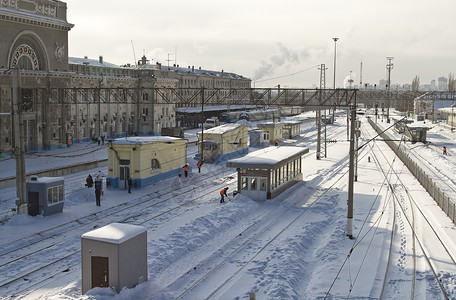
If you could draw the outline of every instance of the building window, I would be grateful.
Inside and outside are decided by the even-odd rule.
[[[151,169],[153,170],[160,169],[160,165],[157,159],[152,159],[151,162]]]
[[[204,143],[204,150],[212,151],[216,151],[217,149],[217,145],[215,144],[208,143]]]
[[[247,179],[249,178],[245,177],[242,177],[241,184],[241,189],[244,190],[248,190],[248,181]]]
[[[250,190],[257,190],[257,178],[253,177],[251,178],[250,179]]]
[[[20,68],[27,70],[39,70],[40,68],[39,60],[37,55],[32,47],[26,44],[22,44],[17,47],[13,54],[11,64],[14,68],[14,66],[18,66]]]
[[[64,195],[64,190],[63,185],[61,185],[57,186],[48,188],[48,205],[51,204],[63,201]]]

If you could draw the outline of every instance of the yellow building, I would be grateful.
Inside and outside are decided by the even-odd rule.
[[[266,123],[261,123],[257,124],[258,130],[261,130],[266,131],[266,140],[269,140],[270,143],[274,143],[275,139],[281,140],[283,137],[283,129],[284,125],[283,123],[269,122],[264,122]]]
[[[173,137],[163,136],[152,136],[150,137],[135,137],[119,138],[112,141],[107,144],[108,150],[108,169],[107,186],[113,188],[119,188],[123,189],[128,188],[127,180],[131,175],[134,188],[140,188],[170,177],[178,175],[182,170],[183,165],[186,163],[186,156],[187,148],[186,144],[187,140]]]
[[[233,158],[242,156],[248,153],[248,125],[235,123],[233,124],[227,124],[215,127],[204,131],[202,135],[201,131],[198,133],[199,145],[200,143],[199,152],[195,158],[198,159],[203,158],[204,162],[217,163]],[[202,141],[202,137],[204,137],[204,141]]]

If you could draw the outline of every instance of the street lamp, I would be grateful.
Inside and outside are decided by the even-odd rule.
[[[334,76],[333,89],[335,89],[336,75],[336,44],[339,39],[340,38],[335,37],[333,38],[331,39],[333,39],[335,43],[334,50]]]

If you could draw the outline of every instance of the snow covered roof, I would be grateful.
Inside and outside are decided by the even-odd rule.
[[[206,139],[205,138],[204,143],[211,143],[218,144],[221,142],[219,141],[218,141],[210,139]]]
[[[69,64],[79,65],[83,65],[86,64],[90,66],[102,67],[115,68],[121,68],[120,66],[110,63],[103,61],[104,62],[100,63],[99,59],[80,58],[78,57],[69,57],[68,60]]]
[[[455,114],[456,112],[456,104],[452,107],[439,108],[436,110],[441,111],[446,113]]]
[[[184,68],[186,67],[170,66],[165,66],[161,65],[161,70],[166,71],[172,71],[180,75],[187,75],[207,77],[222,78],[232,79],[245,80],[249,80],[249,79],[241,75],[234,73],[222,71],[207,70],[199,68],[192,67]],[[141,68],[150,68],[155,69],[157,64],[145,64],[138,67]]]
[[[92,231],[86,233],[81,236],[81,238],[93,240],[106,242],[116,244],[120,244],[142,233],[147,231],[145,227],[135,225],[119,223],[112,223],[110,224]]]
[[[289,126],[302,124],[302,121],[294,120],[290,120],[292,121],[285,121],[282,123],[286,126]]]
[[[222,110],[226,111],[231,110],[235,110],[251,108],[256,107],[253,105],[229,105],[231,106],[225,105],[221,105],[217,106],[204,106],[204,111],[217,111]],[[194,107],[183,107],[177,108],[177,111],[183,113],[201,113],[201,106],[196,106]]]
[[[413,123],[407,124],[407,127],[413,129],[426,129],[426,130],[432,127],[433,126],[430,126],[421,122],[417,122]]]
[[[168,136],[157,136],[139,137],[135,137],[137,136],[133,137],[118,138],[113,141],[112,144],[117,145],[141,145],[154,143],[159,142],[171,142],[175,141],[184,140],[179,138]]]
[[[26,181],[28,182],[35,183],[33,182],[47,183],[60,181],[64,181],[64,177],[37,177],[37,180],[30,180]]]
[[[273,121],[269,122],[259,123],[256,125],[259,127],[269,128],[274,127],[283,127],[284,123],[276,122],[272,122]]]
[[[241,127],[246,126],[245,124],[231,123],[230,124],[226,124],[208,129],[203,132],[206,134],[224,134],[224,133],[232,131]],[[199,133],[198,133],[199,135],[201,134]]]
[[[277,165],[279,165],[283,162],[287,161],[292,158],[303,155],[309,152],[309,149],[307,148],[288,146],[282,146],[280,147],[270,147],[255,151],[248,154],[243,157],[234,159],[227,161],[226,166],[236,168],[254,168],[273,169]]]

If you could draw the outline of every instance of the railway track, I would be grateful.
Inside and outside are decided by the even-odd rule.
[[[302,218],[312,211],[312,207],[317,204],[335,187],[341,184],[340,180],[346,176],[348,169],[346,165],[341,165],[333,169],[323,171],[322,176],[331,173],[331,177],[324,186],[314,190],[310,189],[308,194],[302,196],[298,201],[282,206],[280,210],[273,210],[267,215],[257,218],[247,227],[236,233],[237,237],[229,240],[230,242],[223,245],[222,249],[217,249],[203,261],[195,267],[185,270],[185,274],[172,284],[166,287],[165,291],[172,290],[176,299],[198,298],[203,299],[215,299],[220,297],[243,276],[243,272],[253,266],[255,260],[269,252],[274,245],[280,244],[280,239],[286,231],[296,230],[295,226],[298,221],[302,223]],[[315,178],[307,184],[313,186],[321,185],[319,178]],[[301,232],[302,235],[319,236],[309,232]],[[214,282],[213,278],[219,278],[223,276],[223,281]],[[210,294],[203,294],[201,290],[206,291],[211,290]],[[340,160],[347,160],[346,156]]]
[[[80,264],[79,245],[74,239],[79,239],[80,235],[85,232],[112,222],[121,222],[141,224],[157,219],[163,221],[167,215],[177,215],[198,207],[198,205],[191,206],[199,197],[194,197],[176,204],[174,197],[176,191],[197,189],[204,190],[204,181],[209,180],[212,174],[207,174],[206,178],[202,178],[179,186],[171,186],[168,191],[160,193],[153,191],[137,198],[77,219],[54,227],[0,246],[0,273],[8,274],[8,279],[0,281],[0,290],[8,290],[12,298],[16,297],[37,286],[60,274],[61,270],[67,271]],[[28,265],[28,271],[16,269],[15,265],[24,265],[24,261],[34,261],[34,256],[52,258],[46,265]],[[227,185],[226,181],[211,189],[206,189],[204,194],[213,194],[223,186]],[[62,249],[69,249],[64,257],[55,257],[52,253],[56,248],[62,253]],[[136,211],[143,211],[142,215],[149,217],[137,223],[137,216],[130,214]],[[233,178],[231,170],[225,170],[221,175]],[[172,202],[176,205],[163,206],[164,202]],[[49,275],[43,277],[43,272]]]
[[[222,186],[233,185],[235,177],[231,170],[222,171],[217,169],[199,180],[193,180],[189,188],[189,184],[172,182],[166,190],[161,186],[145,195],[96,212],[67,222],[29,236],[23,236],[19,239],[0,245],[0,273],[5,273],[1,270],[8,270],[8,279],[0,281],[0,289],[7,292],[10,298],[20,298],[28,295],[63,274],[67,274],[77,269],[80,263],[79,241],[75,243],[74,239],[79,238],[80,234],[111,222],[123,222],[146,226],[150,228],[155,228],[170,220],[175,219],[196,210],[202,205],[207,205],[209,201],[198,201],[198,200],[218,191]],[[35,257],[49,257],[45,265],[29,265],[27,272],[17,269],[16,265],[24,265],[23,261],[33,261]],[[215,173],[227,179],[220,182],[212,189],[205,189],[205,184],[209,181],[213,182]],[[192,194],[192,199],[175,199],[181,190]],[[52,250],[65,248],[65,255],[61,257],[55,257]],[[172,201],[176,205],[160,208],[165,203]],[[83,188],[68,190],[68,193],[79,193]],[[257,217],[257,223],[264,219],[261,215]],[[18,271],[14,274],[10,271],[14,269]],[[195,192],[200,189],[205,192]]]
[[[386,146],[381,148],[375,140],[371,146],[371,151],[388,184],[390,194],[390,198],[393,203],[395,222],[391,229],[391,245],[400,245],[395,248],[390,246],[388,257],[388,262],[385,273],[379,299],[386,299],[395,295],[395,291],[407,289],[410,291],[410,299],[414,299],[419,294],[425,294],[427,289],[439,288],[443,299],[451,299],[448,292],[451,288],[447,278],[453,276],[456,269],[455,255],[448,244],[440,237],[442,233],[437,230],[435,225],[426,214],[416,199],[403,180],[405,166],[401,163],[394,165],[395,161],[390,161],[384,153],[393,151]],[[405,270],[405,266],[413,265],[412,269]],[[432,274],[432,278],[422,273]],[[445,259],[440,255],[446,253]],[[407,263],[406,260],[412,260],[412,263]],[[401,278],[397,278],[397,274],[401,274]],[[391,271],[396,267],[395,273]],[[388,170],[381,167],[386,166]],[[374,151],[375,147],[379,151]]]

